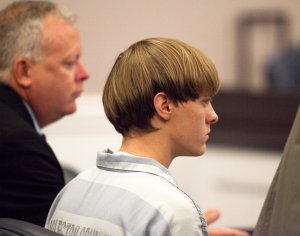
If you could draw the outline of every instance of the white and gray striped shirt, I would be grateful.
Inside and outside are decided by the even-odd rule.
[[[98,153],[97,162],[97,167],[92,168],[82,173],[69,183],[59,194],[53,203],[47,218],[46,227],[54,231],[64,235],[77,236],[121,236],[125,235],[140,236],[207,236],[206,223],[200,209],[188,195],[178,188],[171,175],[166,168],[151,158],[142,158],[123,153]]]

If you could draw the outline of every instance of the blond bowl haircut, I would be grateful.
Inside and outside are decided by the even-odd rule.
[[[37,61],[42,59],[43,55],[44,46],[47,46],[47,42],[43,38],[43,19],[49,15],[53,15],[74,25],[76,21],[76,15],[75,15],[67,9],[54,3],[46,1],[17,1],[10,4],[5,8],[0,11],[0,82],[8,84],[9,83],[8,79],[13,61],[22,56],[29,58],[29,59]]]
[[[106,115],[117,131],[124,136],[128,135],[131,131],[146,132],[150,132],[154,130],[149,121],[153,116],[155,112],[153,100],[157,93],[163,92],[176,104],[198,99],[202,96],[207,96],[211,97],[215,95],[219,88],[219,81],[217,71],[213,63],[198,49],[178,40],[163,38],[150,38],[138,42],[132,45],[126,50],[118,56],[105,84],[103,94],[103,104]]]

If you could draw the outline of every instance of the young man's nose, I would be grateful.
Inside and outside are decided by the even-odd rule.
[[[218,115],[217,114],[211,105],[211,109],[208,116],[208,123],[213,124],[217,123],[219,119]]]

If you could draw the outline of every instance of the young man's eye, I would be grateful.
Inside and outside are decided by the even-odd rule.
[[[209,105],[211,101],[211,98],[204,98],[206,99],[202,99],[202,103],[206,105]]]

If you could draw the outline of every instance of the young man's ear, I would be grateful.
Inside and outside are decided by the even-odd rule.
[[[31,62],[28,58],[24,57],[19,57],[21,58],[16,59],[14,63],[13,64],[12,71],[14,79],[16,84],[24,88],[27,88],[31,86],[32,81],[30,76]]]
[[[161,93],[156,94],[153,101],[156,112],[157,115],[164,120],[169,120],[173,111],[173,107],[174,105],[170,99],[164,92],[159,92]]]

